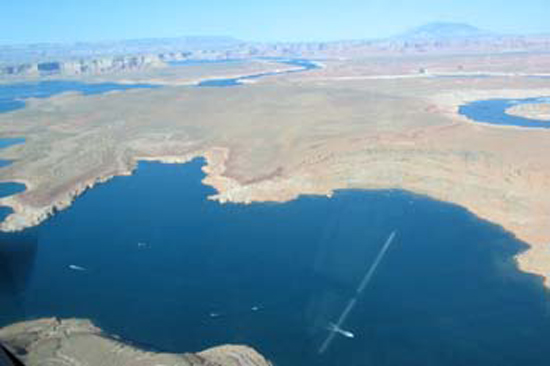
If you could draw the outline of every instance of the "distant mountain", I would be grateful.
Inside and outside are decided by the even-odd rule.
[[[222,36],[189,36],[173,38],[155,38],[97,42],[54,43],[12,45],[0,45],[0,64],[53,61],[63,61],[107,57],[150,54],[158,54],[172,52],[219,51],[236,47],[243,42],[235,38]]]
[[[357,58],[384,55],[445,54],[478,54],[506,52],[550,52],[550,35],[506,35],[488,32],[467,24],[457,23],[434,22],[418,27],[397,36],[383,39],[346,40],[331,42],[284,42],[274,43],[248,42],[229,37],[220,37],[208,36],[202,37],[156,38],[100,42],[85,42],[66,44],[0,45],[0,77],[22,76],[99,74],[142,70],[159,67],[164,67],[171,61],[209,59],[239,59],[267,57],[298,58]]]
[[[393,38],[401,40],[444,40],[462,38],[476,38],[496,35],[490,32],[485,31],[471,25],[463,23],[433,22],[412,29]]]

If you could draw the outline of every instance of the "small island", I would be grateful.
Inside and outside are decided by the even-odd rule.
[[[521,103],[523,104],[518,104],[511,107],[506,110],[506,113],[514,116],[550,122],[550,103]]]

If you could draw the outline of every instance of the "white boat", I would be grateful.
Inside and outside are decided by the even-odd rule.
[[[86,271],[87,269],[83,267],[76,265],[72,264],[70,266],[69,264],[69,268],[72,270],[79,271]]]
[[[347,338],[354,338],[354,334],[352,332],[342,329],[336,325],[332,323],[329,323],[328,327],[326,328],[330,331],[341,335]]]

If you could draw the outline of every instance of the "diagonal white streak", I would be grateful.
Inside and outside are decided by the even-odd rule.
[[[386,254],[394,239],[397,232],[393,231],[389,236],[372,264],[358,287],[355,296],[350,300],[338,319],[335,325],[335,329],[341,329],[341,328],[349,315],[357,303],[357,298],[364,290],[368,285],[372,279],[380,263]],[[323,354],[328,348],[332,342],[336,334],[336,331],[331,331],[319,349],[318,353]]]

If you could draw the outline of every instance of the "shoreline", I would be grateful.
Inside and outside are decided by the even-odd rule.
[[[473,201],[454,200],[444,194],[422,189],[416,189],[408,184],[396,185],[375,183],[354,187],[337,186],[330,184],[315,184],[313,179],[301,176],[268,179],[247,185],[241,184],[238,180],[224,175],[227,169],[226,165],[231,151],[224,147],[214,147],[183,155],[145,156],[133,157],[127,169],[109,175],[93,178],[79,184],[61,198],[44,207],[33,207],[18,200],[19,194],[0,199],[0,205],[11,207],[13,211],[0,225],[0,231],[9,232],[21,231],[39,225],[59,211],[69,208],[75,199],[88,190],[117,176],[129,176],[136,170],[139,161],[148,161],[169,164],[183,164],[202,157],[206,162],[201,168],[206,175],[200,182],[215,189],[216,193],[206,199],[217,201],[221,204],[228,203],[244,204],[272,202],[282,203],[291,201],[302,195],[317,195],[331,197],[336,190],[355,189],[373,190],[380,189],[389,190],[394,189],[403,190],[462,207],[478,218],[498,225],[530,247],[514,256],[518,270],[542,276],[546,288],[550,288],[550,277],[546,269],[546,263],[550,263],[550,250],[545,243],[549,240],[543,234],[538,237],[527,230],[519,223],[508,220],[505,216],[494,214],[492,208],[478,205]],[[24,182],[30,186],[32,182]]]
[[[220,365],[243,366],[272,366],[271,362],[250,346],[237,344],[225,344],[213,346],[200,351],[171,353],[153,349],[142,345],[135,344],[115,334],[107,333],[96,325],[92,320],[84,318],[64,318],[50,317],[16,322],[0,328],[0,338],[7,347],[22,360],[29,364],[82,365],[89,365],[91,360],[103,359],[103,364],[110,365],[140,365],[144,366],[163,365],[192,365],[199,366]]]

